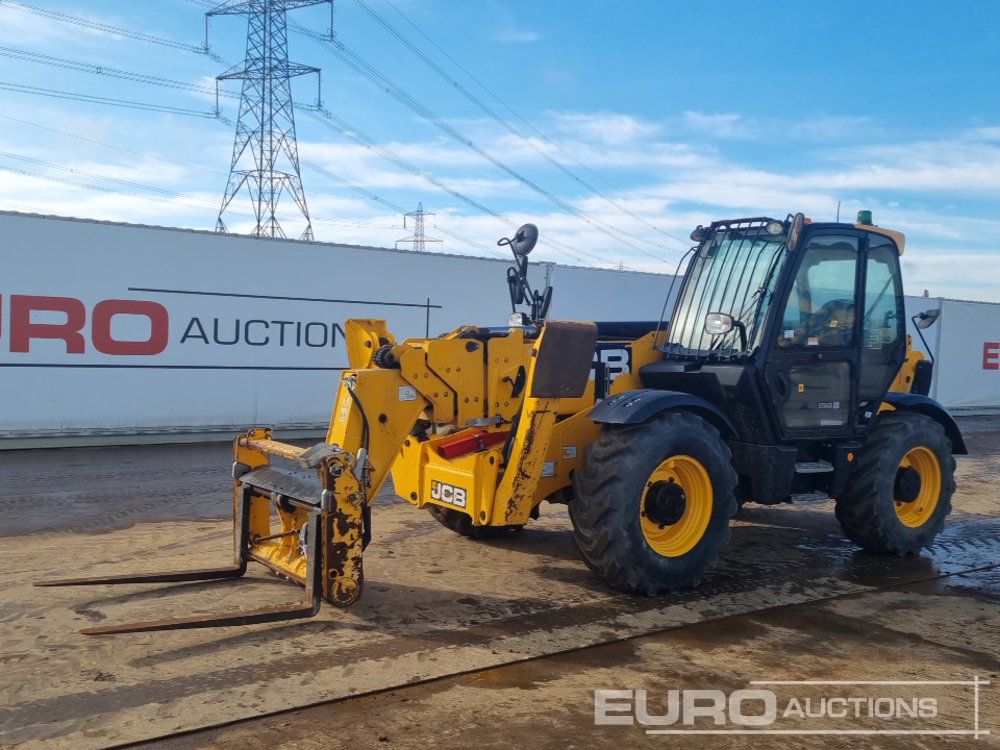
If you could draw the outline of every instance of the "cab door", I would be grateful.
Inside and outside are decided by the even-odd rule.
[[[824,436],[852,436],[859,372],[860,305],[859,292],[863,271],[860,262],[863,234],[833,228],[813,230],[795,252],[792,280],[783,303],[779,302],[770,330],[770,340],[764,368],[764,382],[779,430],[784,438]]]
[[[906,356],[906,332],[905,307],[901,277],[898,248],[892,239],[869,232],[864,272],[863,293],[864,303],[860,329],[861,333],[860,370],[858,393],[858,424],[866,424],[877,411],[881,401],[900,368]]]

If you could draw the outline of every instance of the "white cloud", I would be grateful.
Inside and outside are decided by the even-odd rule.
[[[0,41],[17,45],[22,48],[44,46],[71,41],[78,35],[74,28],[60,22],[40,17],[18,9],[16,3],[5,3],[0,6]]]
[[[864,136],[870,138],[879,131],[868,117],[818,115],[797,119],[782,119],[751,117],[738,113],[708,113],[696,111],[685,111],[673,124],[678,130],[702,137],[730,140],[751,140],[772,143],[778,141],[790,141],[828,143]]]
[[[902,265],[905,287],[908,293],[919,296],[926,289],[931,297],[945,297],[998,302],[997,288],[1000,281],[1000,273],[989,270],[996,267],[996,253],[970,253],[953,246],[909,248],[902,258]],[[976,273],[970,273],[970,269],[976,269]]]
[[[605,144],[623,144],[641,139],[647,139],[660,132],[660,126],[631,115],[606,111],[588,113],[572,112],[550,113],[550,119],[560,132],[573,134],[578,140],[589,140]]]
[[[926,191],[981,195],[983,191],[1000,192],[1000,145],[962,138],[872,145],[832,150],[825,155],[827,160],[844,165],[844,169],[816,171],[801,178],[810,184],[824,184],[834,188],[872,188],[908,191]]]
[[[741,115],[732,113],[720,114],[711,114],[692,111],[685,111],[682,116],[682,121],[685,126],[707,136],[727,138],[741,137],[748,137],[750,133]]]
[[[92,43],[123,40],[123,36],[112,31],[64,22],[54,18],[49,18],[31,11],[28,5],[23,5],[17,2],[4,2],[0,7],[0,41],[17,44],[21,48],[44,47],[64,49],[66,43],[79,42],[83,41]],[[90,17],[83,13],[73,16],[99,22],[99,19]]]
[[[817,220],[833,220],[839,199],[845,220],[859,208],[873,209],[879,223],[904,230],[910,239],[905,261],[908,288],[947,296],[998,299],[1000,276],[991,260],[1000,256],[1000,222],[967,207],[971,198],[1000,198],[1000,128],[987,125],[924,139],[894,140],[866,117],[817,116],[783,124],[734,112],[710,113],[691,111],[658,121],[621,111],[563,111],[546,113],[539,126],[551,140],[533,135],[527,144],[486,117],[448,120],[490,154],[585,213],[590,223],[559,209],[461,144],[414,126],[385,146],[461,194],[509,215],[515,224],[534,220],[543,232],[536,258],[565,263],[616,266],[670,273],[693,225],[719,218],[803,210]],[[60,129],[177,159],[188,166],[167,164],[29,131],[30,140],[3,125],[0,148],[100,175],[197,195],[176,199],[105,193],[0,171],[0,206],[130,222],[213,228],[232,145],[232,129],[196,123],[164,127],[166,119],[138,116],[124,126],[113,116],[32,116],[24,119],[57,122]],[[437,232],[446,242],[434,249],[490,255],[498,237],[513,230],[494,217],[478,215],[460,200],[338,134],[300,123],[299,152],[303,162],[303,181],[318,240],[389,246],[406,234],[394,212],[307,168],[312,162],[390,202],[411,208],[421,199],[442,228],[468,238],[472,245]],[[241,195],[225,214],[233,231],[247,230],[249,202]],[[771,156],[790,139],[824,144],[811,152],[788,148],[787,158],[772,160],[757,156],[758,146]],[[296,234],[294,205],[281,205],[289,236]],[[0,163],[45,174],[46,168],[0,159]],[[612,225],[630,236],[610,238],[598,225]],[[101,184],[97,179],[53,171],[53,176]],[[597,187],[619,207],[584,189],[583,180]],[[541,153],[563,165],[579,179],[559,171]],[[967,262],[975,262],[976,274],[967,274]]]

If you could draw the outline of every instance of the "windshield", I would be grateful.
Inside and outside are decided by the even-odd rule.
[[[693,259],[670,324],[666,351],[683,356],[728,356],[748,354],[758,347],[763,333],[764,317],[780,267],[787,254],[785,234],[769,234],[764,227],[778,223],[768,219],[754,219],[714,225]],[[713,336],[704,330],[707,313],[724,313],[732,316],[736,323],[729,333]]]

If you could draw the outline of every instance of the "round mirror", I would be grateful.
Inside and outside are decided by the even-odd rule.
[[[536,225],[529,223],[520,227],[515,235],[510,242],[511,248],[514,254],[519,257],[527,256],[532,250],[537,242],[539,233]]]
[[[941,309],[930,309],[917,314],[913,319],[915,324],[918,329],[925,329],[930,327],[937,320],[941,313]]]

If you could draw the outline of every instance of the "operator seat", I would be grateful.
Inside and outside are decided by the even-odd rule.
[[[809,339],[818,339],[817,346],[852,346],[854,342],[855,308],[853,300],[837,299],[828,301],[807,317],[804,326],[803,339],[802,343],[809,347]]]

